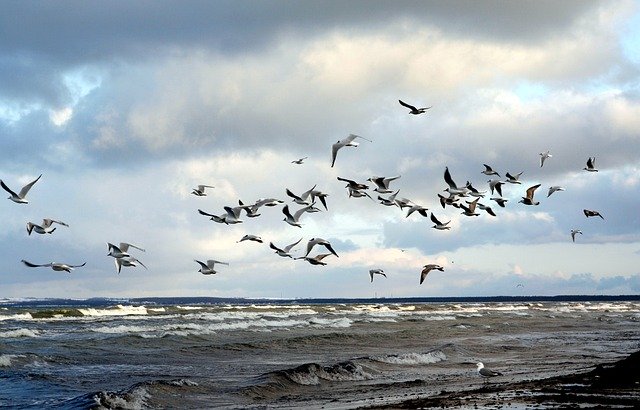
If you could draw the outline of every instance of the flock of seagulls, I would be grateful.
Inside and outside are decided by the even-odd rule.
[[[238,205],[223,206],[223,213],[212,213],[197,208],[198,213],[219,224],[232,225],[243,223],[243,217],[256,218],[260,216],[262,209],[282,206],[283,221],[293,227],[301,228],[306,214],[328,211],[327,194],[314,186],[299,195],[286,188],[285,193],[292,203],[277,198],[262,198],[246,204],[238,198]],[[489,177],[487,190],[476,189],[469,180],[464,184],[456,183],[448,167],[444,169],[445,194],[437,194],[438,200],[442,208],[451,207],[457,208],[463,216],[477,217],[484,213],[496,218],[497,214],[489,204],[479,201],[488,196],[498,207],[506,208],[508,200],[503,195],[503,187],[507,185],[521,185],[522,171],[517,173],[505,172],[504,179],[491,165],[483,164],[484,169],[479,172]],[[338,176],[336,180],[345,183],[348,198],[367,198],[384,206],[397,208],[406,212],[405,218],[415,215],[431,219],[433,229],[444,231],[451,229],[451,220],[443,221],[425,206],[414,202],[408,198],[398,197],[400,190],[391,188],[401,176],[373,176],[362,182]],[[312,265],[327,265],[329,257],[340,257],[330,242],[321,238],[312,238],[307,241],[304,256],[294,256],[294,249],[302,242],[302,238],[281,248],[270,241],[268,247],[278,256],[307,262]],[[130,254],[130,249],[146,252],[143,248],[121,241],[118,245],[107,243],[109,257],[113,257],[117,273],[121,272],[122,267],[146,267],[137,257]],[[68,223],[45,217],[40,224],[27,221],[27,233],[52,234],[58,226],[69,227]],[[353,133],[331,145],[331,168],[335,166],[338,152],[344,147],[359,147],[359,139],[373,143],[369,139]],[[41,173],[37,178],[24,186],[16,193],[0,179],[0,186],[11,195],[7,198],[18,204],[28,204],[27,194],[41,178]],[[84,266],[86,262],[77,265],[55,262],[36,264],[23,259],[23,263],[29,267],[49,267],[55,271],[67,271]],[[198,272],[204,275],[216,274],[216,264],[229,266],[229,263],[209,258],[205,261],[193,259],[200,266]],[[540,202],[535,195],[542,184],[538,183],[527,188],[519,203],[529,206],[539,206]],[[430,263],[424,265],[419,277],[419,284],[423,283],[432,270],[444,271],[444,267]],[[197,197],[206,197],[209,190],[215,189],[214,185],[199,184],[190,192]],[[424,114],[432,107],[417,107],[398,100],[401,106],[409,109],[409,114],[415,115]],[[261,236],[247,234],[235,242],[246,242],[265,243]],[[583,170],[596,173],[595,157],[589,157]],[[373,282],[375,274],[387,278],[383,268],[369,269],[370,281]],[[553,156],[548,150],[539,154],[540,168]],[[604,218],[597,210],[583,209],[584,216]],[[566,190],[561,186],[555,185],[548,188],[547,198],[557,192]],[[574,243],[578,234],[584,234],[580,229],[574,228],[569,232]],[[291,161],[295,165],[303,165],[308,156]],[[311,255],[313,249],[324,247],[327,252]],[[292,210],[294,203],[299,208]],[[369,192],[375,193],[375,199]],[[368,183],[373,185],[372,191]]]

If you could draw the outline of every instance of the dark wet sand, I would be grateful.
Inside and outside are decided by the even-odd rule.
[[[622,360],[612,363],[601,364],[589,371],[582,373],[507,383],[502,383],[492,380],[479,388],[464,391],[450,392],[443,391],[436,395],[379,406],[363,407],[369,409],[409,409],[434,408],[561,408],[640,408],[640,350]]]

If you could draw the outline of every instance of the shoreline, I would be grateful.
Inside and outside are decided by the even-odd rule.
[[[475,389],[451,392],[444,391],[432,396],[406,400],[382,405],[366,406],[359,407],[359,409],[375,410],[431,408],[555,408],[579,408],[586,406],[597,408],[640,408],[640,350],[623,359],[612,363],[599,364],[590,371],[546,378],[504,383],[493,381]]]

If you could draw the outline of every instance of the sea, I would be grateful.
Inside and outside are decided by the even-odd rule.
[[[550,297],[265,300],[205,298],[59,299],[0,299],[0,408],[23,409],[218,409],[314,408],[349,409],[383,405],[437,394],[443,391],[476,389],[486,383],[476,372],[476,363],[482,361],[487,367],[504,373],[494,380],[503,383],[586,371],[601,363],[616,361],[640,349],[640,296],[568,296]]]

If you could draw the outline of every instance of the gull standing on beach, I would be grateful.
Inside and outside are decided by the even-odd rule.
[[[26,204],[29,202],[25,198],[27,194],[34,184],[41,178],[42,174],[40,174],[35,180],[22,187],[19,193],[17,194],[13,191],[0,179],[0,184],[4,190],[8,192],[11,196],[7,198],[13,201],[13,202],[22,204]]]
[[[476,365],[479,376],[486,379],[492,377],[504,375],[502,373],[486,368],[482,362],[478,362]]]

